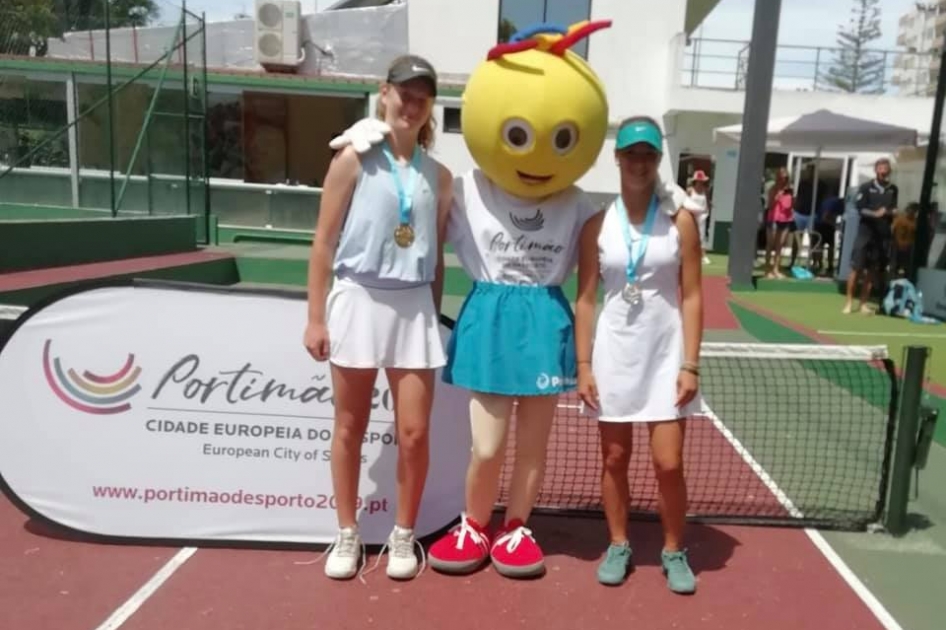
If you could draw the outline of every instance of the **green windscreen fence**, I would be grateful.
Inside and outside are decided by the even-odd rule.
[[[196,215],[199,242],[208,242],[209,194],[206,125],[207,104],[206,27],[203,17],[166,0],[5,0],[0,7],[0,54],[5,59],[0,75],[0,201],[19,208],[15,218],[114,217],[169,215]]]

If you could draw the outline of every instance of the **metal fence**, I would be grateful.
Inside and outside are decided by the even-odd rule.
[[[852,92],[912,96],[932,96],[939,65],[939,54],[931,52],[917,53],[893,50],[864,49],[856,60],[850,51],[837,47],[789,45],[778,45],[776,55],[773,83],[773,89],[800,91]],[[734,90],[744,90],[750,47],[749,41],[701,38],[690,38],[684,50],[680,81],[684,86]],[[856,67],[857,71],[845,71]]]
[[[209,242],[209,182],[207,168],[206,114],[207,110],[206,24],[204,18],[163,0],[137,0],[121,3],[93,2],[81,5],[53,0],[14,1],[0,9],[0,54],[18,62],[13,70],[7,68],[0,72],[0,199],[3,203],[59,206],[58,216],[118,216],[168,214],[202,216],[198,230],[202,242]],[[65,72],[57,76],[29,70],[47,57],[51,42],[61,41],[64,35],[86,35],[105,52],[81,73]],[[110,48],[118,32],[145,25],[169,25],[170,35],[158,55],[147,63],[117,63]],[[88,6],[86,14],[69,14],[63,7]],[[103,9],[112,5],[111,15]]]

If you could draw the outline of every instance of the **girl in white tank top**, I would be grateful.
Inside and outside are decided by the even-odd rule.
[[[578,300],[576,307],[576,342],[580,398],[598,420],[603,454],[602,496],[611,540],[596,577],[604,584],[618,584],[626,578],[632,557],[627,535],[628,474],[635,424],[644,424],[648,430],[663,508],[664,542],[661,560],[671,591],[690,594],[696,587],[682,544],[687,501],[682,458],[685,419],[699,413],[701,405],[698,392],[699,356],[702,332],[700,240],[694,215],[656,197],[657,169],[662,154],[663,136],[656,122],[646,117],[626,120],[619,129],[616,142],[616,157],[620,170],[622,191],[602,217],[591,220],[582,233],[579,257]],[[599,281],[604,281],[604,305],[595,327],[595,304]]]

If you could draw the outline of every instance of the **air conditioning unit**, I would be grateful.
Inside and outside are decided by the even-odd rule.
[[[257,62],[266,67],[298,67],[304,59],[304,51],[302,50],[300,29],[301,25],[301,8],[299,0],[256,0],[255,17],[255,50]]]

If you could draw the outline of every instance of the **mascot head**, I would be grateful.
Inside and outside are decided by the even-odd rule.
[[[593,165],[604,143],[608,124],[608,105],[604,86],[585,60],[569,49],[598,29],[610,27],[610,21],[578,23],[569,28],[541,25],[515,34],[509,42],[494,47],[469,78],[463,96],[461,115],[462,133],[471,155],[485,175],[505,191],[524,198],[541,198],[566,189],[583,176]]]

